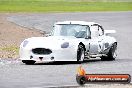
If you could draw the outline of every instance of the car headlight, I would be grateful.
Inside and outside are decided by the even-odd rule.
[[[69,42],[63,42],[65,43],[61,44],[61,48],[68,48],[69,46]]]
[[[26,39],[23,43],[23,47],[27,47],[25,46],[29,43],[28,42]]]

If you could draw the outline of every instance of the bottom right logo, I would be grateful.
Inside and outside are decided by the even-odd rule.
[[[130,83],[131,81],[131,76],[128,74],[86,74],[85,70],[81,67],[83,66],[81,66],[78,68],[78,72],[76,76],[76,80],[79,85],[83,85],[87,83]]]

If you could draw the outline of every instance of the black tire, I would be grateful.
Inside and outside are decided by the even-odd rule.
[[[79,62],[79,63],[84,61],[85,55],[85,50],[83,46],[81,45],[78,46],[77,55],[77,62]]]
[[[35,64],[35,61],[30,60],[32,61],[25,60],[21,61],[27,65],[31,65]]]
[[[115,60],[115,59],[117,55],[116,52],[117,48],[117,44],[115,42],[111,47],[109,51],[107,56],[102,56],[101,59],[103,61],[111,61]],[[116,56],[115,55],[116,53]]]

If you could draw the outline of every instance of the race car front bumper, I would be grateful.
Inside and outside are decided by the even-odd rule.
[[[38,54],[34,54],[31,49],[22,48],[24,49],[20,49],[20,59],[23,61],[34,61],[39,63],[40,62],[46,62],[61,61],[77,61],[76,57],[77,55],[77,54],[76,50],[74,50],[70,48],[66,48],[64,49],[62,48],[58,50],[52,50],[52,53],[47,55]]]

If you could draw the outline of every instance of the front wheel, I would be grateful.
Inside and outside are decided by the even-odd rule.
[[[115,60],[115,59],[117,56],[117,44],[115,42],[110,49],[107,56],[102,56],[101,59],[103,61],[111,61]]]
[[[81,45],[78,46],[77,57],[77,62],[83,62],[85,57],[85,50],[83,46]]]

